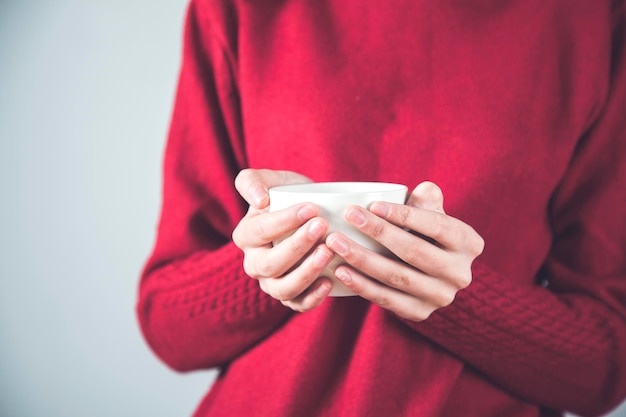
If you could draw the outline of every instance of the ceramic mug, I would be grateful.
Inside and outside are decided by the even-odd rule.
[[[375,201],[382,201],[400,204],[405,202],[407,194],[407,187],[399,184],[376,182],[324,182],[318,183],[295,184],[274,187],[269,189],[270,205],[270,211],[278,211],[297,204],[308,202],[315,204],[319,209],[319,216],[325,219],[329,225],[328,233],[339,232],[363,246],[378,253],[385,255],[389,252],[380,244],[362,233],[345,221],[344,214],[347,207],[354,205],[366,208]],[[334,286],[329,296],[350,296],[355,295],[336,279],[334,275],[334,270],[343,260],[336,255],[328,267],[324,270],[321,276],[326,276],[332,280]],[[273,243],[277,244],[288,236]]]

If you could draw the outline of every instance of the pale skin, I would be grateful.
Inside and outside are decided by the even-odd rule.
[[[423,182],[412,191],[404,205],[376,202],[366,209],[356,206],[347,207],[344,218],[361,231],[379,242],[395,255],[393,259],[374,253],[339,233],[332,233],[327,236],[328,226],[315,205],[307,203],[270,213],[268,189],[278,185],[311,182],[309,178],[293,172],[249,169],[240,172],[235,181],[236,189],[251,206],[233,233],[233,241],[244,253],[244,271],[258,281],[261,289],[287,307],[300,312],[308,311],[320,305],[332,290],[332,281],[320,275],[336,253],[346,261],[334,270],[336,278],[359,296],[408,320],[419,321],[425,320],[435,311],[452,303],[457,293],[468,286],[472,279],[471,265],[484,249],[484,240],[471,226],[445,213],[443,209],[443,195],[440,188],[432,182]],[[289,233],[294,233],[275,247],[272,242]]]

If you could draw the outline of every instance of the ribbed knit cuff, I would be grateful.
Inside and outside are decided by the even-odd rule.
[[[243,319],[249,319],[262,316],[267,310],[286,309],[280,303],[265,294],[259,289],[258,282],[247,276],[243,270],[243,253],[234,244],[230,243],[215,251],[203,251],[197,252],[183,259],[177,260],[159,270],[153,272],[151,287],[155,288],[153,295],[154,302],[160,302],[164,309],[186,310],[190,319],[209,314],[216,314],[225,322],[237,322]]]
[[[245,275],[242,265],[243,254],[232,243],[214,251],[200,251],[151,271],[144,279],[141,290],[138,312],[140,322],[147,341],[160,358],[174,369],[183,370],[204,369],[222,365],[232,360],[268,335],[291,315],[292,311],[259,290],[257,281]]]
[[[611,360],[619,332],[597,312],[604,308],[590,300],[573,300],[566,297],[561,298],[539,285],[511,283],[480,262],[476,262],[473,268],[474,279],[471,285],[459,293],[452,304],[435,312],[426,320],[419,323],[404,320],[411,327],[447,350],[500,385],[509,389],[517,395],[537,403],[557,406],[569,403],[577,396],[588,398],[598,391],[613,371]]]

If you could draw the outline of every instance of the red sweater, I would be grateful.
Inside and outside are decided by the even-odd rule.
[[[138,315],[145,337],[156,354],[172,368],[182,371],[219,367],[220,375],[195,415],[200,416],[555,416],[561,409],[592,416],[607,411],[626,396],[626,165],[620,160],[626,153],[626,2],[605,0],[534,1],[518,0],[365,1],[361,0],[193,0],[189,9],[179,87],[165,156],[163,205],[157,240],[140,284]],[[421,323],[408,322],[358,297],[328,299],[311,312],[296,314],[262,292],[242,269],[242,255],[229,236],[247,208],[232,184],[237,172],[244,167],[285,169],[303,173],[317,181],[358,180],[398,182],[412,187],[424,180],[432,180],[444,189],[446,212],[472,225],[486,240],[485,252],[473,263],[473,283],[448,306]]]

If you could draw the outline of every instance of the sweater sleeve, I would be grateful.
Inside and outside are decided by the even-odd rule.
[[[242,265],[242,253],[231,242],[232,230],[245,212],[246,207],[233,186],[235,174],[245,165],[234,60],[212,23],[229,22],[229,10],[206,10],[204,3],[192,1],[187,12],[184,37],[183,59],[173,115],[164,159],[162,208],[155,247],[144,269],[139,289],[137,312],[141,328],[148,343],[158,356],[171,367],[180,371],[214,367],[228,362],[269,334],[287,318],[290,311],[260,291],[256,283],[245,275]],[[221,13],[220,19],[210,18],[216,13]]]
[[[409,325],[456,355],[500,386],[529,401],[551,408],[570,411],[583,415],[598,415],[606,412],[623,400],[626,392],[626,166],[621,159],[626,155],[626,12],[623,1],[615,12],[611,75],[612,83],[605,106],[589,132],[580,141],[567,173],[552,199],[548,215],[553,229],[553,246],[536,280],[543,285],[524,285],[511,282],[478,259],[473,266],[474,282],[458,295],[453,304],[435,313],[426,321]]]

